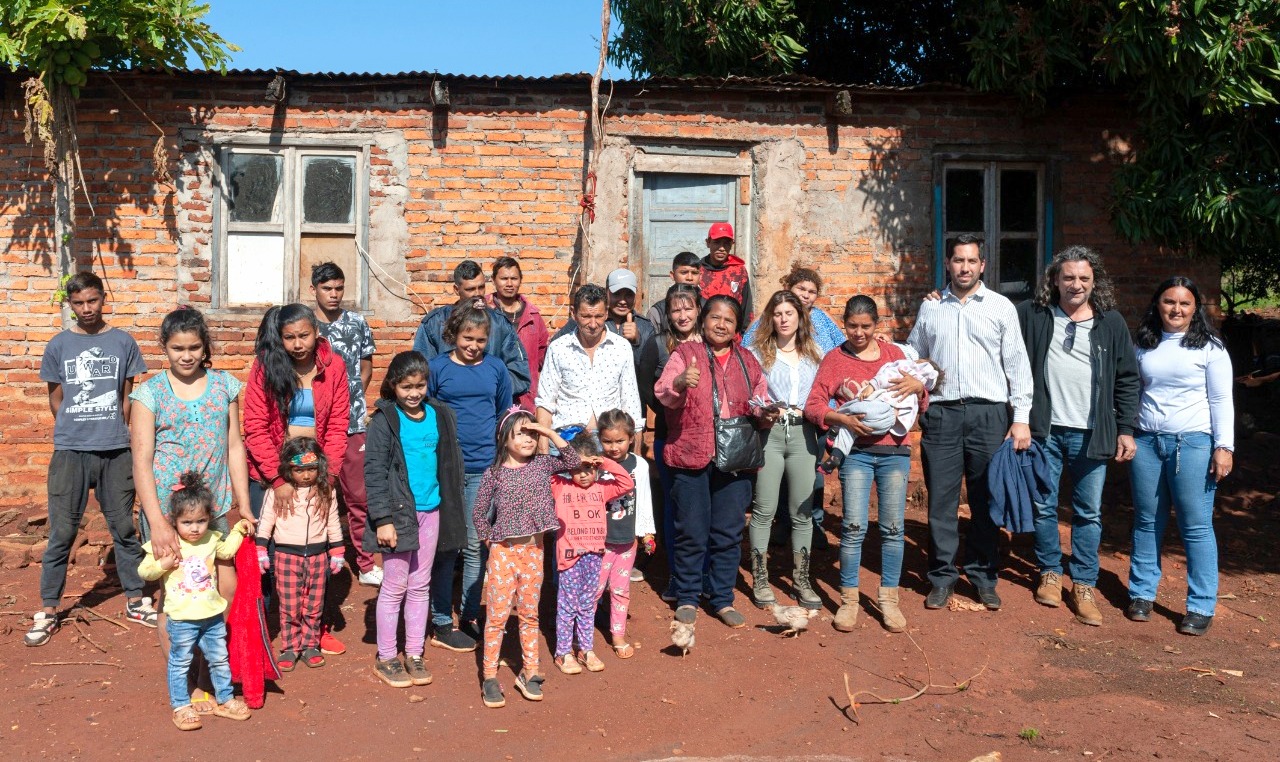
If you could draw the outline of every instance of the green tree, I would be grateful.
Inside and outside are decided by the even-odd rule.
[[[975,60],[970,82],[981,89],[1014,92],[1032,109],[1043,109],[1062,93],[1083,85],[1109,84],[1131,96],[1140,119],[1135,154],[1116,173],[1111,210],[1116,229],[1126,239],[1218,258],[1238,289],[1228,309],[1280,289],[1280,59],[1280,3],[1272,0],[1126,0],[1117,2],[1053,0],[1021,4],[1004,0],[980,0],[972,17],[975,35],[969,46]]]
[[[27,141],[42,143],[45,164],[53,183],[55,215],[52,226],[61,274],[68,274],[74,265],[72,247],[75,230],[76,192],[84,183],[79,170],[75,108],[81,87],[109,72],[137,68],[181,69],[192,56],[206,68],[224,70],[231,52],[239,50],[219,36],[202,20],[210,6],[183,0],[5,0],[0,3],[0,61],[14,71],[25,71],[31,75],[23,84]],[[157,144],[157,173],[163,176],[167,170],[162,139]]]
[[[658,76],[713,75],[724,76],[729,74],[759,76],[791,71],[805,50],[795,39],[802,30],[792,0],[612,0],[613,12],[623,27],[610,44],[610,59],[639,75]]]

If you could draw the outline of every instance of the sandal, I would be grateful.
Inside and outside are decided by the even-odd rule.
[[[213,713],[217,716],[222,718],[239,721],[247,720],[251,717],[251,713],[244,700],[238,697],[234,697],[223,704],[216,706]]]
[[[301,657],[304,664],[310,668],[316,668],[324,666],[326,662],[321,650],[316,648],[308,648],[301,651]]]
[[[581,665],[585,666],[588,671],[594,673],[604,671],[605,665],[594,653],[594,651],[586,651],[578,654],[576,658]]]
[[[276,666],[282,672],[290,672],[294,670],[299,656],[297,652],[291,651],[282,651],[276,660]]]
[[[202,729],[202,724],[199,715],[192,706],[188,705],[174,710],[172,716],[172,722],[180,731],[192,731]]]
[[[197,714],[202,715],[209,715],[214,713],[217,705],[214,697],[203,689],[197,688],[191,694],[192,707]]]
[[[582,673],[582,668],[579,663],[572,659],[569,654],[564,654],[555,658],[554,661],[561,672],[567,675],[575,675]]]
[[[625,642],[620,645],[614,643],[612,647],[618,659],[627,659],[632,658],[635,654],[635,647],[630,642]]]

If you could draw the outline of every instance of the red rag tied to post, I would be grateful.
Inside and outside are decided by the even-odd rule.
[[[589,173],[586,179],[587,191],[581,196],[580,205],[587,215],[590,222],[594,222],[595,216],[595,210],[594,205],[596,192],[596,177],[595,173]]]

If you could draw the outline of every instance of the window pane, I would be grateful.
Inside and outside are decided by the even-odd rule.
[[[1013,300],[1029,297],[1035,284],[1038,272],[1038,262],[1039,242],[1034,239],[1001,239],[999,257],[999,291]]]
[[[229,195],[230,221],[235,222],[280,222],[280,190],[282,174],[282,157],[276,155],[254,154],[231,154],[229,181]]]
[[[301,233],[299,243],[299,264],[298,283],[303,284],[310,284],[312,266],[325,262],[333,262],[341,268],[345,276],[345,302],[350,305],[358,304],[360,297],[357,277],[358,265],[354,234],[327,234]]]
[[[303,221],[309,223],[323,223],[350,224],[353,216],[355,169],[355,157],[317,157],[303,158],[304,187],[303,192]]]
[[[227,237],[227,297],[229,305],[283,304],[285,291],[284,266],[284,239],[282,235],[267,233],[229,233]]]
[[[946,173],[945,198],[945,218],[947,230],[957,232],[975,232],[980,233],[984,231],[984,208],[983,171],[979,169],[947,169]]]
[[[1036,232],[1038,228],[1037,223],[1037,211],[1039,207],[1038,174],[1035,170],[1002,170],[1000,174],[1000,222],[1001,230],[1007,232]]]

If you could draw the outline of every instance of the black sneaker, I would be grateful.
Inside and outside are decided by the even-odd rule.
[[[925,600],[925,609],[940,609],[945,608],[954,590],[954,585],[934,585]]]
[[[543,676],[537,675],[526,678],[522,671],[517,677],[515,683],[516,688],[527,700],[534,701],[543,701],[543,694],[541,686],[544,680]]]
[[[995,611],[1001,608],[1002,602],[994,587],[976,587],[978,599],[988,610]]]
[[[1204,635],[1212,625],[1213,617],[1193,612],[1187,612],[1176,629],[1181,634],[1196,636]]]
[[[424,659],[420,656],[406,656],[404,662],[405,670],[413,685],[418,686],[423,686],[431,684],[433,680],[432,676],[425,666]]]
[[[458,628],[459,632],[479,643],[483,638],[483,634],[482,627],[477,619],[466,619],[461,622]]]
[[[461,653],[475,651],[478,642],[464,633],[457,630],[451,625],[443,625],[435,627],[428,644],[433,646]]]
[[[1149,622],[1152,611],[1154,602],[1150,600],[1140,599],[1135,598],[1131,600],[1129,605],[1126,610],[1126,617],[1131,620],[1137,622]]]
[[[505,699],[499,681],[495,678],[488,678],[483,681],[482,686],[482,701],[487,708],[501,708],[505,706]]]
[[[399,659],[395,658],[385,661],[375,658],[374,670],[376,675],[388,685],[395,688],[407,688],[413,685],[413,681],[405,670]]]
[[[676,608],[674,617],[676,621],[685,624],[692,624],[696,621],[697,607],[690,605],[683,605]]]
[[[822,461],[820,468],[824,473],[829,475],[835,472],[839,471],[846,457],[845,453],[838,451],[832,451],[830,455]]]

